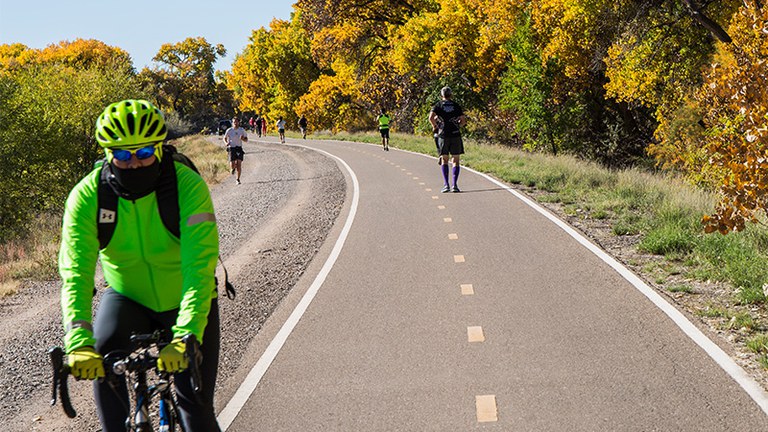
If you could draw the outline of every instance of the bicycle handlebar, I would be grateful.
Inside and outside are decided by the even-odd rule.
[[[165,344],[164,332],[157,331],[150,334],[131,335],[132,353],[127,353],[123,351],[113,351],[104,356],[104,368],[108,378],[123,375],[127,372],[145,372],[157,368],[157,357],[147,351],[154,345],[160,347]],[[65,414],[70,418],[74,418],[77,414],[72,405],[68,390],[68,377],[71,373],[70,367],[64,361],[65,353],[61,347],[51,347],[48,352],[53,372],[51,407],[56,404],[57,396],[57,389]],[[200,367],[202,356],[199,343],[193,334],[182,337],[187,347],[185,353],[189,361],[190,381],[196,397],[201,394],[202,386]],[[138,357],[130,355],[133,353],[139,353]]]

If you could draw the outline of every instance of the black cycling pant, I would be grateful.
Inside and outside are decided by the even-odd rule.
[[[115,350],[130,351],[130,335],[135,334],[147,334],[159,329],[166,329],[171,335],[171,328],[176,322],[178,310],[163,312],[155,312],[119,294],[110,288],[102,295],[94,324],[94,334],[96,341],[96,350],[103,355]],[[181,418],[187,432],[203,432],[220,431],[213,407],[214,392],[218,366],[220,343],[220,325],[217,299],[213,299],[211,305],[201,347],[203,358],[201,366],[202,390],[198,403],[190,383],[189,370],[173,375]],[[124,377],[111,384],[106,380],[94,381],[94,394],[98,412],[104,432],[126,431],[125,421],[129,414],[129,396]]]

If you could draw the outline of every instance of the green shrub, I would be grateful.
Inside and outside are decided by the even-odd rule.
[[[3,76],[0,80],[0,101],[2,116],[0,123],[0,158],[3,162],[0,166],[0,241],[25,236],[38,215],[45,213],[57,213],[63,208],[66,197],[76,182],[93,167],[93,162],[103,155],[94,138],[95,119],[109,103],[137,95],[133,81],[133,71],[129,65],[117,66],[106,69],[78,69],[61,65],[34,65]]]

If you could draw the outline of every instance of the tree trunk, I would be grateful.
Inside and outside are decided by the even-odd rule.
[[[717,23],[702,13],[699,6],[692,0],[682,0],[683,2],[688,8],[692,17],[698,22],[711,32],[712,35],[722,42],[727,43],[731,43],[732,39],[724,29]]]

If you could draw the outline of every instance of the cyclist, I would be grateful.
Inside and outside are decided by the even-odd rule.
[[[389,150],[388,146],[389,142],[389,130],[391,121],[391,117],[387,114],[385,108],[382,107],[380,115],[376,119],[378,123],[380,132],[382,139],[382,145],[384,150],[387,151]]]
[[[93,170],[74,187],[67,200],[63,220],[59,267],[62,283],[61,302],[68,364],[74,378],[95,380],[104,376],[103,355],[114,350],[130,350],[130,336],[134,333],[148,333],[164,327],[174,338],[159,353],[158,368],[174,374],[181,419],[187,431],[218,431],[213,402],[220,343],[219,317],[214,273],[219,251],[218,234],[210,193],[203,179],[188,167],[163,156],[162,144],[167,134],[163,114],[147,100],[125,100],[107,106],[96,122],[96,140],[105,150],[107,163]],[[125,431],[125,420],[129,415],[128,392],[124,378],[116,385],[104,380],[94,381],[94,396],[103,431]],[[158,180],[166,170],[174,170],[177,184],[180,221],[180,239],[166,229],[159,216],[156,191]],[[201,342],[202,362],[200,367],[203,392],[197,395],[192,391],[183,337],[191,333]],[[100,178],[106,178],[108,185],[118,196],[118,212],[99,210],[98,192]],[[100,262],[108,287],[101,297],[95,319],[92,324],[92,300],[94,296],[94,276],[97,258]],[[114,222],[114,232],[108,244],[101,250],[98,234],[99,225]],[[101,170],[109,171],[102,177]]]
[[[241,184],[240,180],[242,168],[242,163],[244,156],[244,152],[242,144],[248,140],[246,131],[241,127],[239,118],[236,117],[232,119],[232,127],[228,128],[225,133],[223,139],[227,146],[227,150],[229,154],[229,161],[231,165],[231,173],[237,175],[236,180],[237,185]]]
[[[307,130],[308,122],[305,116],[303,114],[299,119],[297,123],[299,127],[302,134],[303,139],[306,139]]]
[[[460,155],[464,153],[464,149],[460,131],[460,127],[466,123],[466,118],[460,105],[452,101],[452,90],[446,86],[441,89],[441,100],[432,107],[429,117],[434,132],[438,134],[438,151],[441,158],[441,166],[444,182],[441,192],[460,192],[457,183],[460,170]],[[448,164],[449,158],[452,158],[453,170],[453,188],[449,184],[449,169]]]
[[[276,127],[278,130],[279,138],[281,143],[285,143],[285,129],[286,121],[281,117],[279,117],[277,122],[276,123]]]

